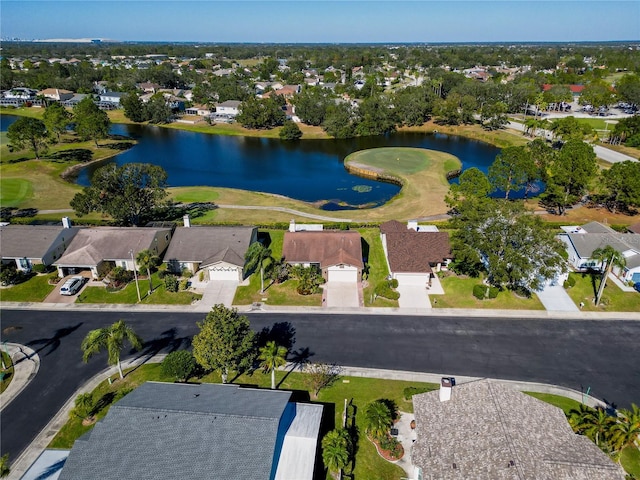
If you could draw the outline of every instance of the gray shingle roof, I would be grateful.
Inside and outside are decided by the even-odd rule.
[[[594,444],[585,437],[574,434],[561,410],[511,388],[485,380],[454,386],[450,401],[440,402],[438,391],[413,396],[417,438],[412,450],[413,463],[423,469],[423,479],[453,480],[473,478],[499,480],[505,479],[524,480],[624,480],[624,474],[621,468],[613,462]]]
[[[19,258],[26,257],[32,259],[36,258],[41,259],[51,247],[65,229],[61,226],[51,226],[9,225],[0,227],[0,257],[5,258]],[[70,232],[65,241],[68,243],[71,238],[78,232],[78,228],[74,227],[66,230]]]
[[[574,246],[578,255],[582,258],[590,258],[594,250],[605,247],[609,245],[619,252],[624,252],[631,249],[640,252],[640,235],[629,233],[569,233],[567,235]]]
[[[236,479],[261,479],[268,480],[271,476],[279,424],[290,397],[291,392],[240,388],[236,385],[186,385],[148,382],[132,392],[111,408],[107,416],[95,426],[90,435],[86,435],[76,442],[62,471],[60,480],[150,480],[165,479],[198,480],[205,478]]]
[[[242,267],[245,263],[244,257],[256,230],[255,227],[199,227],[177,228],[174,233],[173,237],[164,257],[165,261],[194,262],[199,262],[203,267],[220,261],[224,261]]]

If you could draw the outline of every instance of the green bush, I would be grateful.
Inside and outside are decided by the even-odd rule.
[[[473,296],[480,300],[484,300],[486,295],[487,287],[486,285],[481,284],[479,285],[474,285],[473,290]]]
[[[415,395],[428,392],[432,390],[431,389],[427,387],[407,387],[403,389],[403,395],[405,400],[411,400],[412,396]]]
[[[495,299],[498,295],[500,290],[496,287],[492,286],[489,289],[488,298],[491,299]]]
[[[390,287],[395,288],[393,289],[398,288],[399,284],[398,280],[396,279],[391,279],[389,282]]]
[[[133,272],[126,269],[120,266],[116,266],[118,267],[113,268],[109,274],[109,278],[117,285],[122,285],[128,283],[133,280],[134,276]]]
[[[161,365],[162,370],[164,374],[172,377],[177,381],[183,382],[189,379],[195,370],[196,366],[195,358],[193,356],[191,352],[184,350],[179,350],[170,353],[166,356]]]
[[[193,274],[189,269],[185,267],[182,271],[181,274],[181,276],[186,278],[190,278],[194,275]]]
[[[44,273],[47,271],[47,267],[43,264],[34,264],[32,267],[33,272],[40,274]]]
[[[180,290],[186,290],[189,288],[189,284],[190,282],[188,278],[184,278],[186,279],[181,280],[179,286]]]
[[[177,292],[179,287],[179,283],[177,277],[174,275],[168,274],[164,276],[163,282],[164,280],[165,289],[169,292]]]
[[[401,295],[396,291],[392,290],[391,286],[391,282],[387,280],[383,280],[377,284],[374,291],[376,295],[385,298],[393,300],[397,300]]]
[[[198,278],[199,282],[203,282],[204,280],[205,275],[205,271],[203,270],[202,269],[199,273]]]
[[[565,289],[568,289],[576,285],[576,280],[574,276],[570,275],[569,275],[567,279],[564,283],[563,286]]]

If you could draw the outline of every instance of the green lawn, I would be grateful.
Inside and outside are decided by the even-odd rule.
[[[174,200],[181,203],[204,202],[215,202],[219,197],[219,193],[213,190],[209,187],[176,187],[171,189],[171,195]]]
[[[153,286],[154,288],[152,295],[148,295],[148,288],[149,284],[146,278],[139,279],[140,293],[142,297],[142,304],[158,304],[189,305],[195,300],[201,298],[201,295],[195,293],[182,291],[180,292],[168,292],[159,278],[157,272],[152,275]],[[77,298],[76,303],[95,303],[118,304],[133,304],[138,303],[136,287],[135,282],[131,282],[121,290],[113,292],[108,291],[106,287],[97,287],[87,286]]]
[[[377,227],[372,229],[360,229],[359,232],[364,240],[363,245],[363,255],[367,260],[369,271],[366,281],[368,285],[363,289],[364,303],[365,307],[398,307],[398,301],[379,297],[373,300],[373,295],[376,284],[386,279],[389,273],[380,236],[380,232]]]
[[[440,280],[446,295],[434,295],[430,297],[434,308],[463,308],[486,309],[505,309],[528,310],[544,310],[544,307],[535,294],[530,298],[519,297],[510,291],[501,291],[495,299],[490,299],[480,300],[473,296],[473,286],[482,283],[482,278],[461,277],[451,274],[441,279]]]
[[[404,472],[401,468],[382,459],[377,453],[374,446],[364,436],[363,414],[364,408],[369,402],[382,398],[394,400],[401,411],[413,412],[412,402],[403,399],[403,389],[409,386],[426,387],[432,390],[439,388],[436,384],[432,384],[354,377],[342,377],[332,386],[320,392],[317,401],[324,403],[329,412],[334,413],[333,424],[325,425],[326,429],[340,425],[345,399],[352,400],[357,412],[356,423],[361,433],[356,456],[355,479],[398,480],[404,476]],[[134,388],[146,381],[172,381],[163,375],[159,364],[149,364],[129,371],[123,381],[117,380],[111,386],[105,380],[94,391],[94,400],[102,399],[104,406],[96,415],[97,419],[103,418],[117,393],[121,389]],[[80,418],[71,417],[50,443],[48,448],[71,448],[78,437],[90,430],[94,426],[82,426]],[[280,389],[307,392],[303,374],[278,371],[276,377]],[[234,379],[234,383],[266,388],[270,387],[270,375],[257,371],[250,375],[246,374]],[[205,383],[220,382],[220,374],[213,373],[197,380]]]
[[[568,294],[577,305],[583,302],[584,304],[583,310],[587,311],[636,312],[640,311],[640,293],[634,291],[630,292],[624,292],[610,280],[608,279],[600,305],[595,306],[594,300],[600,281],[600,275],[595,276],[585,273],[571,273],[570,275],[576,279],[576,285],[567,290]]]
[[[627,473],[630,474],[635,475],[635,478],[640,478],[640,451],[637,447],[629,446],[622,451],[620,461],[621,464]]]
[[[0,393],[4,392],[11,382],[13,377],[14,370],[12,362],[10,357],[4,350],[0,352],[3,359],[2,360],[6,369],[2,370],[2,379],[0,382]]]
[[[397,147],[387,147],[383,148],[376,148],[359,151],[350,155],[345,159],[345,163],[350,162],[361,163],[379,170],[386,171],[391,171],[401,174],[412,174],[430,167],[432,163],[427,150],[417,148]]]
[[[554,406],[561,408],[565,414],[565,415],[569,415],[571,411],[580,407],[581,403],[572,399],[562,396],[550,394],[534,392],[522,392],[524,393]]]
[[[0,178],[0,205],[8,207],[14,207],[24,202],[32,197],[33,193],[33,186],[31,182],[27,180],[16,178]]]
[[[41,302],[54,290],[55,286],[48,283],[49,279],[56,277],[56,273],[42,275],[37,275],[20,284],[0,289],[0,301],[15,302]]]

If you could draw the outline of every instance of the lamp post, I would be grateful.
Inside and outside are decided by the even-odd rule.
[[[133,254],[133,250],[130,250],[129,252],[131,256],[133,266],[134,278],[135,279],[138,301],[141,302],[141,297],[138,280],[137,271],[135,262]]]

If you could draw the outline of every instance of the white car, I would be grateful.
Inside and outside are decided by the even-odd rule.
[[[84,277],[78,276],[74,276],[66,281],[62,287],[60,291],[61,295],[66,295],[68,296],[73,295],[80,290],[84,283]]]

